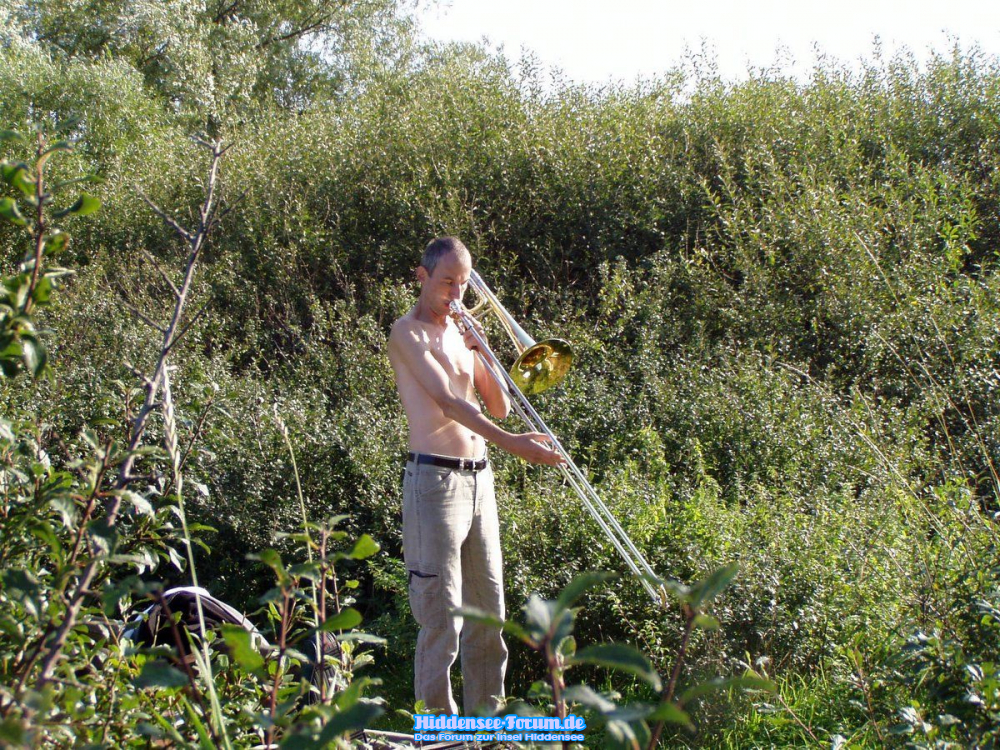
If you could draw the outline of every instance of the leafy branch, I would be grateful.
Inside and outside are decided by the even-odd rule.
[[[52,209],[57,193],[67,187],[82,182],[97,182],[97,177],[89,176],[48,184],[46,169],[48,161],[56,154],[73,152],[74,144],[63,138],[52,143],[42,127],[34,127],[33,163],[21,161],[0,161],[0,178],[15,194],[0,198],[0,218],[25,230],[30,239],[30,249],[23,257],[16,274],[4,279],[0,294],[0,377],[13,377],[24,371],[37,379],[47,371],[48,359],[33,314],[36,308],[47,306],[59,281],[72,272],[58,267],[46,268],[45,259],[63,253],[69,245],[71,235],[59,226],[62,221],[91,214],[100,208],[100,199],[86,193],[80,193],[72,204],[58,210]],[[28,144],[29,139],[15,130],[0,131],[0,142]],[[71,119],[57,125],[54,134],[58,136],[71,131],[78,122]]]

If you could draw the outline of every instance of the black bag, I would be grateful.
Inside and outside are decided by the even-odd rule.
[[[253,644],[265,655],[271,650],[270,645],[257,629],[242,613],[213,596],[205,589],[198,587],[177,587],[158,594],[155,603],[144,610],[126,626],[124,636],[146,647],[167,646],[176,650],[180,659],[190,664],[193,660],[190,649],[191,640],[189,636],[204,637],[198,611],[198,604],[200,600],[205,629],[220,631],[222,624],[233,624],[244,628],[250,633]]]
[[[193,665],[194,658],[191,652],[191,636],[201,637],[203,633],[198,612],[198,600],[200,599],[205,629],[221,631],[221,624],[233,624],[245,628],[251,635],[251,642],[266,659],[273,652],[273,648],[254,625],[240,612],[199,587],[179,587],[162,592],[153,604],[145,609],[129,622],[122,635],[145,647],[166,646],[176,651],[178,667],[182,664]],[[336,663],[341,654],[339,643],[331,634],[323,632],[303,638],[296,646],[307,659],[300,669],[293,670],[293,676],[311,682],[317,689],[323,681],[331,692],[346,687],[338,683],[339,670]],[[311,690],[305,699],[308,704],[318,699],[318,690]],[[223,640],[219,639],[215,642],[224,648]],[[317,636],[320,644],[317,650]]]

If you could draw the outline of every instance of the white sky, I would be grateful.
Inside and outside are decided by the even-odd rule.
[[[923,61],[931,50],[946,51],[956,38],[964,49],[977,42],[984,51],[1000,56],[1000,0],[829,0],[825,2],[782,0],[717,0],[713,2],[682,0],[441,0],[439,5],[423,9],[421,16],[425,33],[433,39],[480,42],[487,38],[491,48],[503,47],[509,59],[518,60],[523,47],[535,52],[545,65],[558,68],[578,82],[634,81],[638,76],[655,76],[681,64],[686,49],[699,50],[705,40],[715,54],[721,76],[728,80],[745,78],[748,67],[765,68],[779,62],[782,70],[806,75],[816,60],[815,48],[845,63],[856,64],[861,57],[871,59],[875,36],[880,38],[884,55],[906,46]]]

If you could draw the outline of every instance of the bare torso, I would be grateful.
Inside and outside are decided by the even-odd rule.
[[[408,366],[390,345],[389,358],[394,370],[397,387],[409,424],[409,451],[459,457],[482,457],[485,453],[485,441],[483,437],[457,422],[445,416],[441,408],[430,396],[408,370]],[[418,321],[412,310],[396,322],[392,336],[406,337],[411,345],[419,346],[425,356],[432,356],[446,373],[452,393],[481,411],[474,384],[474,353],[465,346],[462,336],[453,320],[447,319],[444,327]]]

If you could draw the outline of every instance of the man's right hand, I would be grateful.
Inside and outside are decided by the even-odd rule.
[[[532,463],[556,466],[566,463],[561,454],[550,446],[553,442],[543,433],[530,432],[512,436],[507,445],[499,446],[507,451]]]

